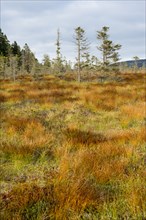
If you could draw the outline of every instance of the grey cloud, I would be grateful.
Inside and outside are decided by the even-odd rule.
[[[86,30],[86,34],[89,40],[92,44],[90,49],[92,54],[97,54],[100,56],[96,48],[97,44],[96,35],[96,31],[101,29],[105,25],[110,27],[110,35],[112,40],[123,45],[121,51],[121,55],[123,59],[136,55],[144,58],[145,21],[144,1],[20,1],[22,2],[14,1],[2,1],[2,31],[7,34],[8,38],[12,41],[16,40],[22,47],[26,41],[35,54],[41,61],[43,54],[48,53],[51,57],[55,57],[55,45],[57,28],[59,27],[61,32],[61,47],[63,56],[65,56],[70,59],[74,59],[75,55],[75,46],[73,43],[73,38],[74,30],[77,26],[81,26]]]

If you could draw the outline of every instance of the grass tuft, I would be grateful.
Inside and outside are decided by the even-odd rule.
[[[146,161],[146,131],[145,127],[146,119],[145,104],[146,106],[145,93],[145,74],[141,74],[123,73],[124,74],[103,83],[91,82],[78,83],[69,81],[75,77],[68,74],[65,82],[54,76],[48,75],[43,77],[39,80],[35,81],[29,76],[20,77],[18,81],[12,82],[9,80],[1,80],[1,93],[0,97],[1,105],[1,118],[0,139],[1,148],[0,155],[1,167],[0,177],[1,191],[0,195],[1,215],[1,220],[40,220],[44,219],[61,220],[85,220],[90,219],[109,220],[113,219],[117,220],[124,219],[142,220],[146,219],[146,187],[146,173],[145,169]],[[116,80],[120,77],[120,81]]]

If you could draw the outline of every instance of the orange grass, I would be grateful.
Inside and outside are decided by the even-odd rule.
[[[79,84],[68,80],[75,77],[71,75],[67,75],[66,81],[60,80],[50,75],[42,77],[39,81],[35,81],[30,77],[21,77],[14,84],[10,81],[2,81],[0,101],[1,101],[1,147],[2,169],[1,182],[3,187],[3,191],[0,196],[1,200],[1,220],[7,220],[16,219],[20,220],[39,219],[65,220],[108,219],[131,219],[135,220],[146,219],[145,195],[146,191],[145,167],[146,157],[145,151],[146,137],[145,120],[146,116],[145,107],[145,83],[146,78],[144,74],[136,74],[126,73],[120,76],[122,79],[121,83],[115,81],[113,82],[98,83],[96,82]]]

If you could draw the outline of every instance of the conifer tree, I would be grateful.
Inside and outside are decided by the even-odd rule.
[[[109,32],[109,27],[104,26],[101,31],[97,31],[97,39],[101,41],[101,45],[97,47],[100,52],[101,50],[102,57],[101,66],[103,70],[107,70],[107,69],[111,63],[116,63],[119,59],[119,55],[117,51],[121,48],[121,45],[119,44],[115,44],[110,40],[109,39],[108,30]]]
[[[51,67],[51,62],[50,57],[46,54],[44,54],[43,61],[43,71],[44,73],[48,73],[50,71]]]
[[[43,65],[49,68],[51,67],[51,62],[50,57],[46,54],[44,54],[43,63]]]
[[[17,56],[12,56],[11,54],[10,59],[10,69],[13,79],[14,82],[16,79],[17,70],[18,64]]]
[[[8,57],[10,54],[10,43],[7,37],[2,31],[0,28],[0,56]]]
[[[16,66],[17,70],[20,70],[21,68],[21,63],[22,65],[21,60],[21,49],[19,45],[18,45],[16,41],[13,41],[15,42],[11,44],[11,59],[13,55],[14,56],[16,61],[14,62],[17,63],[17,68]]]
[[[57,49],[56,47],[56,59],[54,61],[54,70],[58,72],[57,73],[63,72],[63,63],[61,51],[60,35],[60,31],[58,28],[57,32],[57,36],[56,45]]]
[[[21,60],[23,68],[23,70],[27,71],[27,73],[31,73],[31,71],[34,65],[34,63],[36,60],[35,56],[31,51],[28,45],[26,44],[25,43],[23,50],[21,52]]]
[[[17,55],[18,56],[22,55],[21,54],[21,49],[19,45],[18,45],[16,41],[14,41],[14,42],[11,46],[11,54],[15,56]]]
[[[135,56],[133,57],[134,61],[134,72],[137,73],[138,67],[138,63],[139,57],[137,56]]]
[[[87,42],[87,38],[85,36],[85,32],[81,27],[77,27],[75,30],[75,36],[74,36],[76,47],[77,45],[77,59],[76,57],[77,63],[77,79],[79,83],[81,80],[81,67],[82,59],[85,55],[85,52],[86,54],[89,48],[89,43]]]

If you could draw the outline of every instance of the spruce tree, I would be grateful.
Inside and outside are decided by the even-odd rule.
[[[46,54],[44,54],[43,61],[43,72],[46,73],[50,72],[51,66],[51,62],[50,57]]]
[[[16,41],[13,41],[15,42],[11,44],[11,56],[14,56],[17,62],[17,70],[20,70],[21,68],[21,63],[22,65],[21,58],[21,49],[19,45],[18,45]]]
[[[138,67],[138,60],[141,59],[137,56],[135,56],[133,57],[134,61],[134,72],[137,73]]]
[[[57,73],[63,72],[63,63],[61,51],[60,35],[60,30],[58,28],[57,33],[56,48],[56,59],[54,61],[54,70],[58,72]]]
[[[24,72],[24,69],[27,73],[31,73],[31,71],[34,65],[34,62],[36,62],[36,60],[35,56],[32,52],[27,44],[25,44],[23,50],[21,52],[21,59],[23,70]]]
[[[10,54],[10,43],[6,35],[5,36],[1,29],[0,28],[0,56],[8,57]]]
[[[81,80],[81,70],[82,58],[86,56],[85,55],[87,52],[89,48],[89,43],[87,42],[87,38],[85,36],[85,30],[80,27],[77,27],[75,30],[75,36],[74,36],[76,47],[77,45],[77,59],[76,57],[77,63],[77,79],[79,83]]]
[[[102,56],[101,66],[103,70],[107,70],[111,63],[116,63],[119,59],[119,55],[117,51],[121,48],[121,45],[119,44],[115,44],[110,40],[109,39],[108,30],[109,32],[109,27],[104,26],[101,31],[97,31],[97,39],[101,41],[101,42],[100,46],[97,47],[100,52],[101,52]]]
[[[11,49],[11,54],[15,56],[18,55],[16,56],[21,56],[21,49],[19,45],[18,45],[16,41],[15,40],[13,44],[12,42]]]

